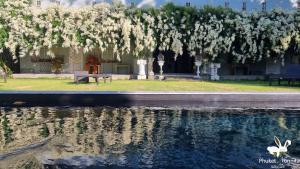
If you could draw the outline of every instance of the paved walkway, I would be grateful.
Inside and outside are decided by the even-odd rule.
[[[257,92],[95,92],[87,91],[89,92],[66,91],[61,92],[59,91],[47,91],[43,92],[37,91],[2,91],[0,94],[0,106],[116,106],[120,107],[139,106],[171,107],[175,106],[192,107],[190,106],[203,107],[222,107],[226,108],[230,107],[267,108],[300,108],[300,93],[274,92],[265,92],[261,93]]]

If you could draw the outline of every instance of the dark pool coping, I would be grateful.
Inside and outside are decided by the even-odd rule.
[[[140,106],[163,107],[188,107],[192,106],[197,107],[225,107],[260,108],[300,108],[300,92],[220,92],[201,92],[197,91],[193,92],[142,92],[138,91],[134,92],[108,91],[103,92],[101,91],[0,91],[0,107],[17,107],[40,106],[112,106],[121,107]]]
[[[300,92],[222,92],[204,91],[0,91],[0,94],[48,94],[152,94],[168,94],[172,95],[181,94],[215,94],[226,95],[230,94],[237,95],[241,94],[260,95],[300,95]]]

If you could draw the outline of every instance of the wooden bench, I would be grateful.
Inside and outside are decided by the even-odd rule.
[[[278,81],[278,85],[281,85],[281,81],[285,81],[284,80],[288,81],[288,85],[291,85],[291,81],[293,83],[296,81],[300,81],[300,65],[288,65],[283,69],[281,74],[273,74],[269,75],[269,84],[271,87],[273,79]]]
[[[106,74],[89,74],[88,71],[75,71],[74,74],[74,81],[77,85],[78,84],[80,79],[92,77],[93,78],[95,78],[97,84],[99,84],[99,78],[103,78],[104,82],[105,83],[106,83],[106,79],[110,79],[110,82],[112,82],[112,75]]]

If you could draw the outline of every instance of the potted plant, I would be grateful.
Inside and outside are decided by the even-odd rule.
[[[52,59],[51,63],[52,63],[51,71],[56,74],[60,74],[62,72],[63,66],[62,66],[64,62],[63,59],[64,58],[59,57],[55,57],[57,58]]]

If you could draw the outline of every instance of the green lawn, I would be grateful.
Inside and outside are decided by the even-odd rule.
[[[108,82],[105,84],[101,81],[99,85],[93,82],[88,84],[74,84],[71,79],[8,79],[7,83],[0,82],[0,90],[4,91],[7,90],[22,91],[20,90],[47,91],[234,91],[238,92],[247,91],[253,91],[286,92],[300,92],[300,85],[292,87],[284,86],[268,86],[268,83],[264,81],[220,81],[216,82],[208,81],[184,80],[168,80],[164,81],[152,80],[146,80],[142,81],[134,80],[115,80],[111,83]]]

